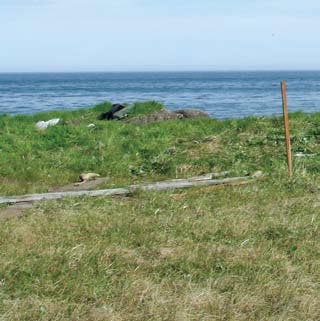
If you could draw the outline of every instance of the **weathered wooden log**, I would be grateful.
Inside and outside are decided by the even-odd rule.
[[[190,188],[195,186],[199,186],[222,185],[230,183],[244,181],[248,181],[249,177],[237,177],[233,178],[229,178],[213,180],[214,179],[205,179],[201,180],[197,179],[177,179],[149,184],[143,185],[133,185],[129,186],[129,190],[132,191],[138,190],[151,191],[155,190],[158,191],[174,189],[186,188]]]
[[[25,202],[31,202],[43,200],[54,200],[69,197],[73,197],[86,196],[90,197],[120,195],[127,195],[133,192],[141,190],[144,191],[159,191],[175,189],[188,188],[199,186],[226,185],[234,185],[238,184],[241,185],[254,180],[250,177],[240,177],[220,179],[209,179],[205,177],[201,180],[198,176],[197,178],[168,180],[154,183],[137,185],[131,185],[127,188],[106,189],[100,190],[87,190],[79,191],[57,192],[38,194],[32,194],[8,197],[0,197],[0,204],[7,203],[11,204]]]
[[[0,197],[0,204],[6,203],[10,203],[31,202],[43,200],[51,200],[60,199],[66,197],[92,196],[90,197],[98,196],[121,195],[125,195],[130,193],[128,189],[122,188],[117,189],[93,190],[74,191],[64,192],[57,192],[38,194],[30,194],[18,196],[8,197]]]

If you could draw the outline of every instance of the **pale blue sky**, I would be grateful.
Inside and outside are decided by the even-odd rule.
[[[82,71],[191,70],[320,69],[320,0],[301,1],[295,0],[260,0],[157,0],[0,0],[0,40],[1,44],[0,57],[0,72],[17,71]]]

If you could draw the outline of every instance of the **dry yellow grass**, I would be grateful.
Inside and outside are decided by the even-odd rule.
[[[307,190],[303,181],[290,182],[284,179],[280,185],[276,179],[269,178],[253,185],[216,189],[210,187],[188,190],[178,198],[172,198],[172,192],[152,193],[139,193],[129,198],[70,199],[59,202],[40,203],[23,218],[3,221],[0,230],[0,280],[1,320],[55,321],[68,320],[94,321],[99,320],[211,320],[223,321],[284,320],[318,321],[320,317],[320,275],[319,271],[320,255],[319,234],[320,228],[319,195]],[[316,184],[317,180],[309,177],[308,184]]]

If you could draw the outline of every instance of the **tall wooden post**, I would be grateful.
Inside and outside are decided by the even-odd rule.
[[[289,176],[292,176],[292,165],[291,146],[290,138],[289,123],[288,108],[287,104],[286,89],[286,82],[281,80],[282,105],[283,107],[284,127],[285,131],[286,147],[287,158],[288,170]]]

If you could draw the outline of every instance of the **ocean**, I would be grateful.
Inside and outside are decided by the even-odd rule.
[[[0,114],[29,114],[53,110],[70,109],[76,109],[91,106],[100,102],[107,101],[118,103],[155,100],[161,102],[169,109],[194,108],[208,112],[212,117],[220,119],[281,114],[282,110],[281,104],[280,81],[286,79],[289,111],[320,112],[320,71],[277,71],[257,72],[146,72],[92,73],[0,73]]]

